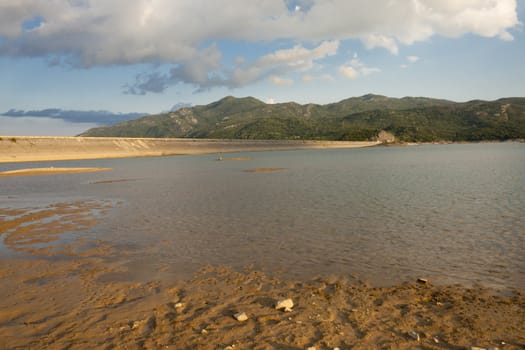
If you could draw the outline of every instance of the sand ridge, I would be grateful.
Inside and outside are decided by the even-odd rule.
[[[47,167],[43,168],[33,168],[12,170],[8,171],[0,172],[0,177],[17,176],[26,176],[49,175],[57,174],[78,173],[92,172],[107,171],[112,170],[111,168],[91,167]]]
[[[17,162],[90,159],[135,157],[179,155],[202,154],[207,154],[285,150],[368,147],[378,145],[378,142],[328,141],[294,140],[242,140],[159,138],[129,138],[87,137],[59,137],[15,136],[0,136],[0,162]]]

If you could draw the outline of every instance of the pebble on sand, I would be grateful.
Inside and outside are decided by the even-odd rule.
[[[410,331],[409,333],[408,331],[408,336],[413,339],[417,341],[420,341],[420,337],[419,334],[414,331]]]
[[[418,277],[417,282],[423,284],[427,284],[429,283],[428,279],[423,278],[419,278]]]
[[[233,316],[237,321],[242,322],[248,320],[248,317],[245,312],[240,312],[233,315]]]
[[[291,312],[294,305],[292,299],[282,299],[284,300],[279,300],[276,304],[275,309],[277,310],[284,309],[285,312]]]

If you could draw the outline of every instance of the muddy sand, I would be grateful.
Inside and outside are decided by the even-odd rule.
[[[122,256],[122,247],[117,248],[107,241],[86,237],[82,234],[109,213],[114,203],[101,201],[78,201],[35,208],[0,209],[0,333],[0,349],[309,349],[470,349],[474,346],[484,348],[525,349],[525,296],[522,291],[508,291],[503,294],[484,288],[468,289],[458,286],[440,286],[414,281],[389,287],[374,287],[353,276],[324,276],[306,281],[292,281],[258,272],[249,267],[241,271],[235,271],[227,267],[205,266],[190,279],[137,280],[115,257]],[[294,305],[290,312],[275,309],[276,301],[291,298]],[[248,319],[240,322],[233,317],[244,312]]]

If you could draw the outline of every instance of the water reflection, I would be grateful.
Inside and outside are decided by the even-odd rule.
[[[113,172],[2,180],[4,195],[17,196],[18,200],[85,197],[123,201],[113,211],[109,219],[94,228],[92,234],[107,239],[120,246],[129,266],[152,278],[167,265],[181,277],[186,277],[203,264],[223,264],[241,267],[250,264],[266,272],[281,270],[286,278],[307,278],[319,274],[359,274],[377,284],[390,284],[422,275],[438,282],[473,284],[502,287],[525,287],[525,208],[525,171],[525,144],[488,144],[282,152],[268,152],[231,155],[254,158],[244,162],[216,162],[216,156],[190,156],[66,162],[55,162],[56,165],[113,167]],[[286,168],[285,172],[249,173],[244,170],[259,168]]]

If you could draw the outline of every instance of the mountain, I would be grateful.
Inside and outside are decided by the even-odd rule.
[[[252,97],[237,98],[229,96],[207,105],[179,109],[174,112],[146,116],[141,118],[127,121],[111,126],[90,129],[79,136],[138,137],[162,137],[241,139],[302,139],[335,140],[367,140],[376,139],[380,131],[384,130],[394,135],[398,141],[408,142],[457,141],[499,140],[525,138],[525,98],[507,98],[494,101],[484,101],[478,100],[461,103],[446,100],[417,97],[394,98],[378,95],[369,94],[359,97],[354,97],[326,105],[289,103],[267,104]]]

